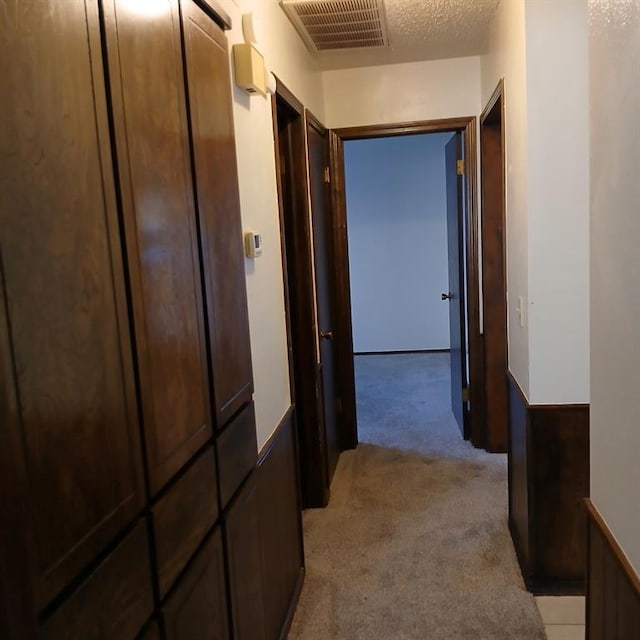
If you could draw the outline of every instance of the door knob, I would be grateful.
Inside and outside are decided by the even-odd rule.
[[[325,339],[332,340],[333,338],[333,333],[330,329],[329,331],[322,331],[320,332],[320,336]]]
[[[444,302],[444,300],[449,300],[453,299],[453,294],[449,293],[443,293],[441,294],[441,298]]]

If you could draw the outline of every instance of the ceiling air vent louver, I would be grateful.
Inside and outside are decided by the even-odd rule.
[[[388,46],[387,28],[383,0],[281,0],[281,5],[302,37],[309,49],[313,52],[341,49],[380,47]]]

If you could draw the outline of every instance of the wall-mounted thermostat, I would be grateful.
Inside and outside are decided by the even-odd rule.
[[[262,237],[260,234],[252,232],[246,232],[244,237],[245,241],[245,250],[246,256],[250,258],[254,258],[258,257],[262,254],[263,248],[263,244]]]

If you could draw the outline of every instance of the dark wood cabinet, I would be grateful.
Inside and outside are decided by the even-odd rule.
[[[214,0],[64,0],[0,3],[0,490],[0,635],[3,640],[229,640],[264,640],[274,637],[296,571],[289,557],[266,623],[262,592],[277,580],[275,539],[293,540],[295,479],[283,499],[288,518],[275,508],[267,546],[261,544],[260,519],[270,515],[258,502],[255,471],[257,452],[252,370],[228,51],[223,29],[231,25]],[[271,483],[291,474],[286,452],[273,460],[283,469],[262,474]],[[268,574],[263,573],[263,547],[271,552]]]
[[[141,509],[143,501],[139,436],[123,274],[102,64],[98,7],[96,1],[56,2],[44,0],[3,6],[0,66],[0,252],[6,299],[7,333],[11,346],[9,369],[1,377],[15,388],[16,404],[2,411],[1,425],[20,430],[20,444],[12,454],[13,464],[22,459],[28,478],[28,501],[31,512],[36,597],[39,608],[47,604]]]
[[[216,530],[200,551],[165,605],[162,612],[167,640],[193,640],[197,639],[218,640],[228,640],[229,635],[224,575],[224,563],[222,541],[220,531]]]
[[[184,85],[178,0],[157,0],[153,14],[142,16],[129,0],[106,0],[104,6],[114,125],[134,318],[150,489],[156,493],[212,435],[199,255]]]
[[[181,0],[184,29],[185,52],[195,179],[202,246],[208,323],[211,345],[211,356],[217,424],[220,429],[252,396],[253,386],[246,290],[231,93],[231,84],[226,39],[221,28],[191,0]]]
[[[225,519],[225,526],[229,571],[230,600],[233,619],[232,623],[234,640],[267,640],[263,592],[262,577],[262,556],[260,529],[260,517],[256,478],[254,473],[244,485],[227,512]]]
[[[208,447],[177,481],[173,484],[152,509],[158,576],[158,587],[162,598],[216,521],[218,516],[218,503],[215,455],[213,447]]]
[[[153,597],[146,522],[141,521],[134,529],[63,604],[43,624],[42,634],[43,640],[97,640],[135,638],[153,611]]]

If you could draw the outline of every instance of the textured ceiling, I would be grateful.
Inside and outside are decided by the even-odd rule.
[[[500,0],[385,0],[390,45],[388,48],[323,52],[317,55],[318,64],[323,69],[333,69],[411,61],[470,56],[482,53],[488,36],[489,25]]]

